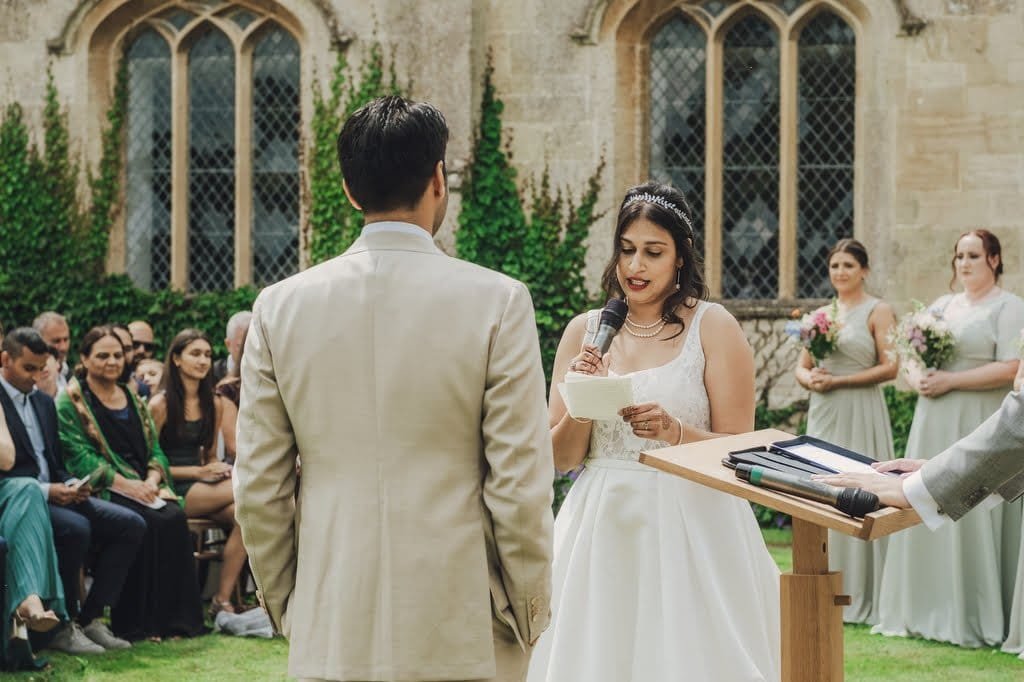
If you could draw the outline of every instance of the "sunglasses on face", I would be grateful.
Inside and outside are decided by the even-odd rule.
[[[155,343],[140,341],[133,341],[133,348],[137,350],[141,349],[149,352],[153,351],[155,347]]]

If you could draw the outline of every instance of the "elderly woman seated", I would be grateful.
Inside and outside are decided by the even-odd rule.
[[[146,523],[147,531],[118,602],[110,614],[113,633],[128,640],[169,636],[193,636],[203,632],[203,615],[193,562],[192,543],[185,515],[175,491],[168,461],[161,449],[151,415],[136,395],[121,382],[125,360],[124,345],[110,326],[99,326],[86,333],[80,345],[81,366],[57,401],[60,437],[64,449],[67,469],[78,478],[93,475],[91,484],[98,495],[141,514]]]

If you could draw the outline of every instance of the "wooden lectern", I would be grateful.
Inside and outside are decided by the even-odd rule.
[[[731,452],[791,439],[796,436],[779,430],[770,429],[640,453],[640,461],[655,468],[791,515],[793,534],[793,571],[780,577],[781,619],[781,677],[784,682],[841,682],[843,678],[843,633],[842,606],[849,604],[849,596],[842,594],[842,573],[829,571],[827,530],[831,529],[867,541],[875,540],[921,522],[915,511],[886,508],[868,515],[862,520],[852,518],[827,505],[754,486],[737,478],[734,471],[724,466],[721,461]]]

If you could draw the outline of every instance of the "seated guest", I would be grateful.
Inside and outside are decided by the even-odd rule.
[[[64,469],[58,432],[57,417],[53,400],[34,387],[49,357],[48,346],[36,330],[27,327],[13,330],[3,339],[0,355],[0,402],[16,448],[16,459],[8,475],[30,477],[37,481],[49,503],[49,514],[67,608],[71,619],[50,642],[49,647],[77,655],[127,648],[131,644],[114,636],[101,618],[105,608],[116,605],[129,569],[145,534],[146,526],[141,516],[123,507],[90,497],[92,489],[88,482],[78,486],[69,485],[71,477]],[[79,579],[91,546],[96,554],[92,588],[80,608]]]
[[[134,375],[136,382],[144,383],[148,387],[150,396],[154,395],[158,392],[163,373],[163,363],[157,360],[148,358],[144,358],[136,364]]]
[[[39,373],[36,378],[35,385],[36,389],[52,398],[55,398],[60,389],[58,389],[58,382],[60,379],[60,364],[58,353],[54,347],[47,345],[48,351],[47,359],[43,369]]]
[[[236,449],[236,433],[238,410],[240,399],[241,380],[240,375],[241,362],[244,355],[244,347],[248,325],[240,337],[238,345],[238,354],[231,371],[217,385],[215,393],[222,398],[222,414],[220,432],[224,447],[224,460],[234,463]]]
[[[149,386],[136,380],[134,375],[135,361],[135,353],[134,340],[127,325],[116,323],[110,325],[117,337],[122,343],[124,351],[124,366],[119,381],[138,396],[147,399],[150,395]]]
[[[224,342],[228,353],[227,357],[221,359],[214,363],[213,370],[213,377],[215,385],[231,373],[234,368],[240,366],[240,358],[244,344],[244,340],[252,317],[251,311],[246,310],[237,312],[231,316],[226,327],[226,336]]]
[[[16,449],[4,413],[0,411],[0,538],[4,538],[8,547],[5,573],[2,577],[6,586],[6,600],[0,604],[0,616],[8,623],[11,637],[27,638],[25,631],[46,632],[58,626],[66,617],[63,593],[59,577],[57,560],[45,497],[36,479],[10,474],[16,460]],[[0,641],[0,661],[11,661],[8,652],[9,641]]]
[[[33,322],[32,326],[36,329],[47,343],[57,351],[57,358],[60,365],[58,374],[55,378],[57,392],[64,390],[71,375],[71,370],[67,362],[67,355],[70,348],[70,330],[66,319],[58,313],[53,311],[47,311],[38,315]]]
[[[149,359],[153,359],[156,346],[154,339],[154,333],[152,328],[146,321],[139,320],[128,323],[128,330],[131,335],[133,340],[134,358],[136,365],[142,360]]]
[[[234,611],[230,598],[247,558],[239,528],[235,523],[230,464],[217,460],[215,446],[224,400],[215,395],[211,376],[212,346],[204,333],[194,329],[186,329],[175,337],[167,352],[161,392],[154,396],[149,405],[160,437],[160,443],[170,463],[177,493],[185,498],[185,512],[190,517],[205,517],[215,520],[230,531],[225,545],[218,589],[212,600],[211,616],[223,610]]]
[[[203,632],[203,616],[192,556],[192,542],[184,513],[173,491],[173,480],[149,413],[133,393],[120,383],[125,360],[123,344],[110,326],[90,329],[80,344],[81,367],[57,401],[60,435],[69,472],[80,477],[94,475],[90,483],[98,496],[140,514],[148,525],[142,546],[130,568],[119,601],[110,614],[114,634],[129,640],[179,635],[192,636]]]

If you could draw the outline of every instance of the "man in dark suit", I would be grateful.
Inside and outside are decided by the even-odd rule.
[[[48,647],[75,654],[90,653],[129,647],[130,643],[114,636],[100,618],[105,607],[112,607],[116,602],[146,531],[146,524],[141,516],[125,508],[90,496],[91,490],[87,481],[78,487],[64,468],[54,402],[49,396],[35,389],[35,381],[47,361],[48,345],[36,330],[26,327],[13,330],[4,337],[0,354],[0,400],[15,447],[15,463],[4,475],[36,478],[48,499],[54,539],[70,620],[54,637]],[[96,550],[92,588],[80,606],[80,573],[91,547]]]

